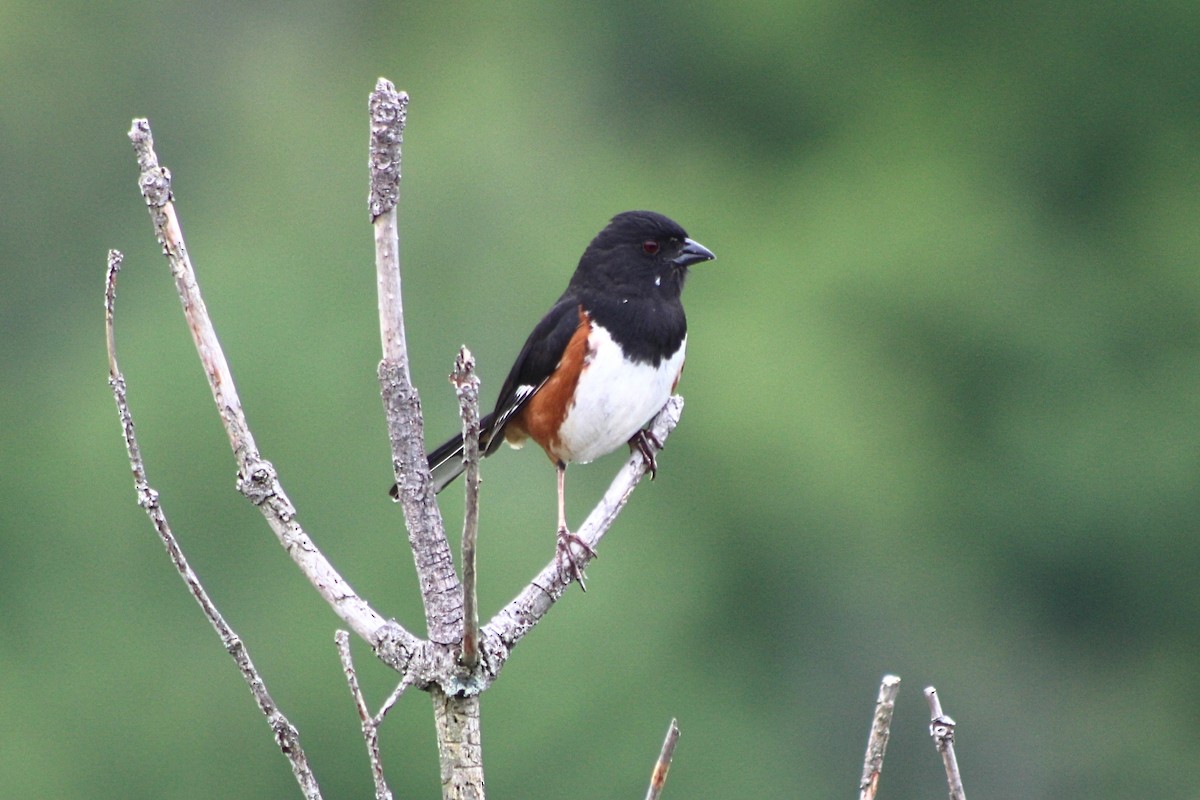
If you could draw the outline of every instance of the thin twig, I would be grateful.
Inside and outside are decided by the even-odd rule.
[[[377,726],[380,725],[388,713],[401,697],[408,688],[413,685],[412,674],[407,672],[401,679],[393,691],[381,706],[380,710],[373,718]]]
[[[679,736],[679,730],[676,719],[672,719],[670,724],[659,755],[653,770],[649,787],[646,796],[646,800],[658,800],[661,795],[668,773]]]
[[[370,712],[360,688],[353,662],[350,648],[349,633],[343,630],[335,632],[335,639],[344,673],[359,715],[363,737],[366,745],[374,783],[376,800],[392,800],[393,796],[384,776],[380,755],[378,737],[378,721]]]
[[[157,493],[148,483],[145,467],[135,433],[134,422],[127,402],[126,383],[117,361],[114,325],[116,282],[123,260],[122,254],[115,250],[109,250],[106,276],[105,309],[106,341],[110,375],[109,382],[114,394],[128,455],[131,465],[139,505],[145,509],[176,570],[218,634],[226,651],[231,655],[271,728],[277,744],[291,765],[293,773],[305,797],[314,800],[322,796],[300,742],[299,733],[273,701],[242,640],[224,619],[190,566],[171,529]]]
[[[474,670],[480,659],[476,568],[479,504],[479,440],[480,430],[479,407],[479,379],[475,372],[475,361],[470,351],[464,346],[460,349],[451,377],[459,402],[463,428],[465,475],[465,509],[462,538],[462,569],[464,630],[462,644],[462,663],[469,670]]]
[[[485,625],[481,634],[490,671],[498,672],[511,650],[544,616],[557,600],[561,598],[569,585],[564,579],[556,559],[552,558],[531,583],[503,608]],[[604,495],[575,534],[594,550],[612,525],[646,471],[646,459],[639,453],[633,453],[617,474]],[[680,420],[684,403],[683,398],[677,395],[672,397],[647,428],[657,441],[664,444]],[[581,568],[591,559],[589,554],[581,553],[579,559]]]
[[[296,520],[296,510],[285,494],[272,464],[260,456],[244,414],[232,375],[203,300],[174,207],[170,171],[159,165],[148,120],[135,118],[129,134],[140,168],[139,186],[147,204],[156,235],[167,258],[193,339],[237,462],[239,491],[258,507],[283,547],[336,614],[357,634],[389,658],[389,663],[401,671],[409,666],[409,661],[424,652],[423,642],[397,624],[374,611],[336,571]]]
[[[878,789],[896,698],[899,691],[901,679],[893,675],[885,675],[881,682],[865,756],[862,776],[860,782],[860,800],[874,800]]]
[[[947,776],[950,800],[965,800],[965,795],[954,749],[954,735],[956,723],[953,719],[944,714],[935,687],[929,686],[924,692],[929,702],[931,711],[930,734],[938,751],[941,755]]]

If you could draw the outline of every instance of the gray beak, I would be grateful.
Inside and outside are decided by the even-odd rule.
[[[714,260],[715,256],[712,252],[699,243],[689,238],[684,240],[683,246],[678,256],[671,260],[672,265],[679,267],[687,267],[693,264],[705,261]]]

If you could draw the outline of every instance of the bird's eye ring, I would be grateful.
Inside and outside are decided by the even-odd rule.
[[[649,255],[654,255],[658,253],[660,249],[660,244],[656,240],[648,239],[643,242],[642,245],[643,252]]]

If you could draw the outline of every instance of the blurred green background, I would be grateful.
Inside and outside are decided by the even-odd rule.
[[[692,321],[683,418],[653,483],[642,486],[604,545],[586,596],[573,591],[517,651],[483,706],[485,762],[491,797],[640,797],[670,717],[683,727],[666,797],[854,797],[878,679],[892,671],[904,679],[880,795],[894,800],[945,796],[921,688],[933,683],[958,725],[959,760],[972,798],[1193,797],[1200,714],[1195,688],[1200,604],[1200,11],[1194,3],[649,2],[545,3],[6,3],[0,4],[0,312],[4,478],[0,498],[0,780],[6,797],[295,797],[296,787],[235,669],[172,569],[135,499],[106,376],[101,305],[106,248],[127,253],[118,300],[118,344],[150,476],[191,560],[301,734],[327,797],[369,797],[367,762],[332,642],[337,624],[234,488],[233,464],[141,201],[127,132],[132,116],[150,117],[161,159],[172,171],[186,238],[255,433],[320,547],[374,605],[418,632],[423,628],[400,512],[385,497],[391,468],[375,373],[379,350],[366,190],[367,94],[381,74],[412,94],[401,206],[408,334],[432,441],[455,430],[455,405],[445,375],[461,342],[475,350],[489,403],[524,335],[562,289],[584,245],[614,212],[644,206],[672,215],[720,258],[695,269],[684,298]],[[484,615],[504,604],[553,553],[554,477],[540,453],[523,450],[486,463],[481,558]],[[428,698],[414,691],[393,712],[383,733],[384,759],[398,797],[436,797],[438,774]],[[575,524],[607,486],[620,458],[572,470],[567,509]],[[365,686],[378,704],[395,678],[357,647]],[[461,525],[457,491],[442,497],[451,531]]]

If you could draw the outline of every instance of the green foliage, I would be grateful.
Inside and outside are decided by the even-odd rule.
[[[135,501],[106,380],[100,302],[106,248],[125,250],[116,332],[149,471],[189,556],[298,727],[328,797],[367,796],[370,778],[331,638],[336,624],[233,488],[232,463],[136,190],[128,121],[148,115],[174,182],[188,244],[259,442],[323,550],[375,606],[419,630],[421,617],[399,512],[386,499],[390,463],[374,372],[378,357],[371,241],[365,206],[366,95],[381,74],[412,94],[401,207],[409,342],[433,441],[455,429],[455,401],[444,377],[460,342],[473,347],[490,399],[528,328],[559,293],[587,239],[616,211],[646,206],[675,216],[720,259],[696,268],[685,298],[692,322],[682,425],[590,569],[592,592],[570,596],[521,647],[482,707],[488,786],[495,797],[638,797],[670,717],[683,728],[668,797],[852,795],[879,677],[891,671],[905,678],[883,783],[888,798],[929,797],[944,791],[919,689],[934,683],[960,727],[958,754],[970,795],[1051,799],[1184,796],[1200,725],[1188,705],[1197,655],[1200,371],[1200,14],[1191,4],[591,3],[587,4],[162,4],[8,3],[0,14],[2,259],[0,266],[0,444],[8,466],[0,493],[0,784],[11,797],[289,797],[295,787],[235,670],[168,565]],[[504,603],[553,552],[553,470],[527,450],[486,463],[480,559],[484,614]],[[382,737],[397,794],[435,797],[438,773],[427,701],[417,694],[400,703]],[[616,459],[572,470],[567,510],[576,522],[608,484]],[[393,679],[359,648],[365,689],[379,702]],[[451,530],[461,521],[452,490],[445,495]]]

